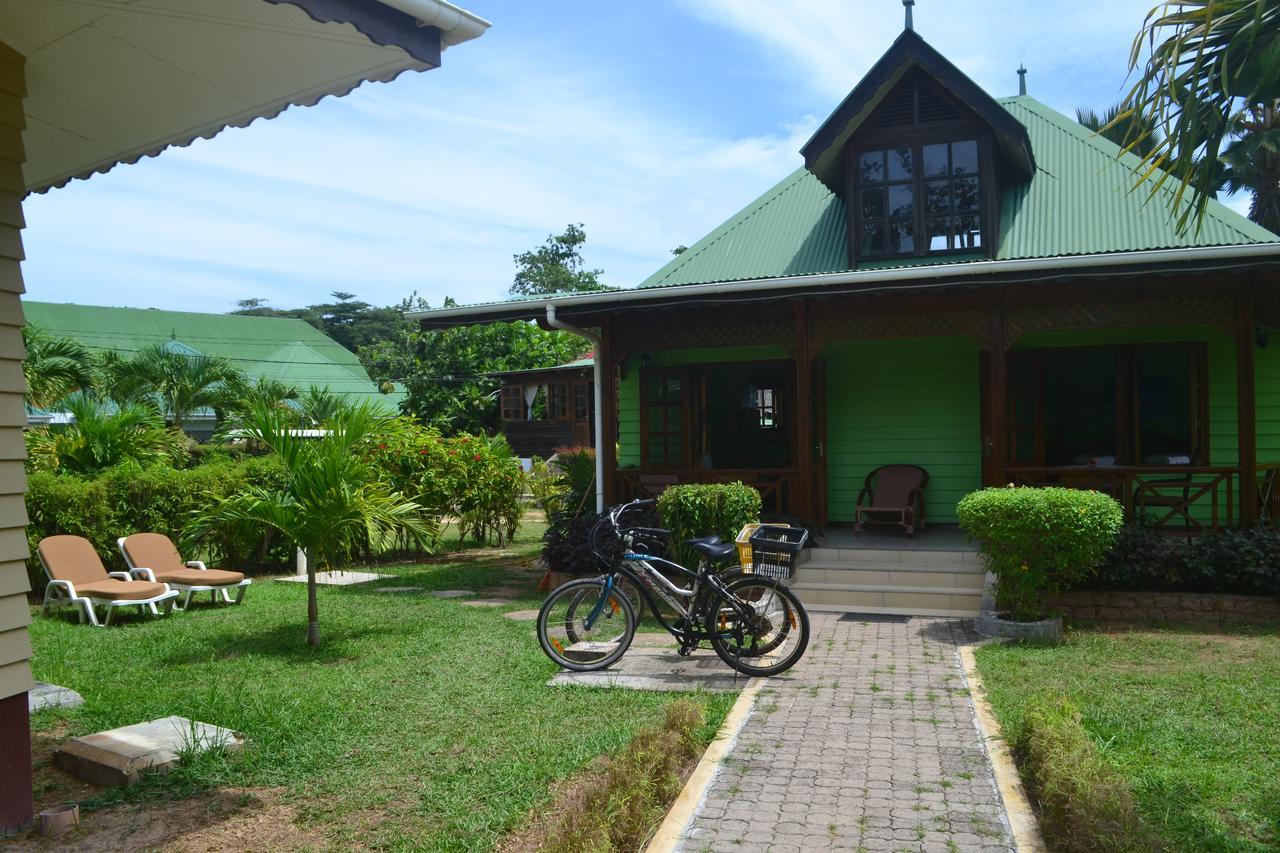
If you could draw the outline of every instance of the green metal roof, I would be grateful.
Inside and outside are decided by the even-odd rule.
[[[94,350],[115,350],[126,356],[141,349],[159,343],[174,351],[225,358],[252,378],[266,377],[296,386],[304,392],[313,385],[325,388],[351,402],[368,400],[397,412],[404,393],[381,394],[355,355],[317,329],[300,319],[200,313],[26,301],[22,302],[27,321],[55,335],[71,338]]]
[[[1166,187],[1150,201],[1146,189],[1131,190],[1138,158],[1128,153],[1117,159],[1118,146],[1027,95],[997,101],[1027,129],[1038,166],[1030,182],[1018,182],[1003,195],[997,261],[1159,249],[1275,242],[1280,238],[1220,203],[1210,200],[1200,232],[1177,233],[1166,200],[1173,191]],[[801,167],[641,283],[640,288],[849,271],[844,203],[809,172]],[[858,265],[864,268],[986,260],[977,255],[893,260]]]

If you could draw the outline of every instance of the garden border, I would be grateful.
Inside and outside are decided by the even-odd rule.
[[[731,751],[754,706],[756,698],[764,684],[764,678],[756,677],[751,679],[739,695],[727,716],[651,839],[644,848],[644,853],[672,853],[677,847],[710,788],[722,764]]]
[[[1017,851],[1021,853],[1045,853],[1047,849],[1038,818],[1030,802],[1000,726],[986,697],[985,689],[979,674],[972,646],[961,646],[956,650],[960,658],[962,672],[969,690],[975,713],[975,724],[989,759]]]

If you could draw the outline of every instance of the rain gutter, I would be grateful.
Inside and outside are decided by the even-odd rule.
[[[545,317],[547,326],[582,337],[591,342],[595,349],[593,361],[593,413],[595,442],[598,446],[603,438],[602,393],[602,360],[599,356],[600,352],[601,336],[588,330],[557,319],[555,304],[547,303],[545,309]],[[596,513],[604,512],[604,491],[605,479],[603,463],[604,456],[597,446],[595,454],[596,490]]]

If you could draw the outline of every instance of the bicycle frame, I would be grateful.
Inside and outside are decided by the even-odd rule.
[[[701,591],[713,595],[719,602],[727,602],[740,617],[748,617],[752,614],[732,596],[716,574],[708,569],[694,571],[672,561],[652,555],[629,552],[623,555],[623,560],[607,578],[606,583],[612,585],[617,574],[629,579],[637,589],[654,617],[665,630],[685,643],[707,639],[711,636],[693,617],[698,596]],[[656,563],[693,581],[689,589],[683,589],[670,581],[655,567]],[[672,607],[684,622],[684,628],[670,622],[660,612],[657,597]]]

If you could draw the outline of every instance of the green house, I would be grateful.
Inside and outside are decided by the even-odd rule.
[[[761,488],[769,512],[830,531],[852,523],[866,479],[882,465],[917,465],[929,475],[917,513],[931,523],[953,523],[957,499],[985,484],[1054,484],[1101,489],[1117,497],[1132,517],[1180,534],[1271,520],[1274,476],[1280,464],[1280,335],[1280,238],[1213,201],[1200,228],[1182,234],[1174,227],[1165,190],[1134,189],[1136,158],[1026,94],[992,98],[911,30],[906,30],[801,150],[805,164],[633,289],[427,311],[415,316],[426,327],[520,319],[572,327],[597,340],[600,459],[606,502],[655,493],[671,483],[741,480]]]

